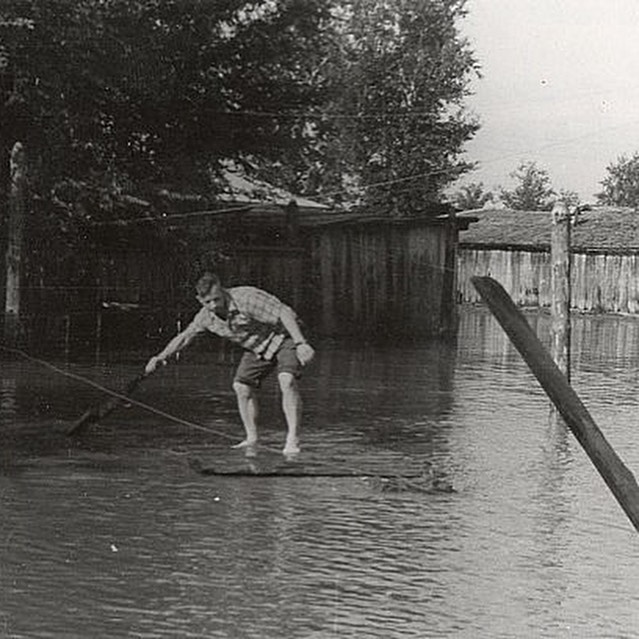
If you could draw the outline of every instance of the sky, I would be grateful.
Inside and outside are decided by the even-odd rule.
[[[511,174],[521,162],[533,161],[548,173],[554,189],[576,191],[583,202],[593,202],[607,173],[606,169],[623,155],[630,156],[639,149],[639,0],[467,0],[468,15],[459,25],[480,63],[482,77],[472,83],[473,94],[465,103],[479,118],[482,128],[466,146],[466,158],[479,163],[479,167],[460,182],[483,182],[487,190],[514,186]]]

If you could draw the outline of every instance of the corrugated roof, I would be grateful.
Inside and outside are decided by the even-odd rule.
[[[551,212],[482,209],[460,213],[459,217],[469,217],[478,220],[460,233],[460,246],[467,247],[506,248],[512,249],[521,248],[532,250],[548,250],[550,245],[551,229]],[[632,208],[594,207],[591,210],[580,212],[577,224],[572,228],[571,241],[574,251],[616,253],[639,252],[639,213]]]

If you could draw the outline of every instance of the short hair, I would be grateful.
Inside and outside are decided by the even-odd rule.
[[[216,287],[221,287],[221,281],[218,275],[212,272],[207,271],[200,276],[195,285],[196,292],[199,297],[203,297],[212,291],[212,289]]]

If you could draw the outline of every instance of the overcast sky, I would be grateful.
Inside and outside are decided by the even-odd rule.
[[[639,0],[468,0],[469,14],[461,26],[481,64],[483,77],[474,83],[474,95],[467,103],[480,118],[482,129],[466,147],[468,159],[480,161],[480,168],[467,177],[465,181],[482,182],[491,190],[500,185],[512,187],[509,175],[521,161],[534,161],[549,172],[554,188],[578,191],[583,201],[593,201],[608,166],[622,155],[630,155],[639,150]]]

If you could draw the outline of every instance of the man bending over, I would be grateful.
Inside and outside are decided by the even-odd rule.
[[[310,363],[316,352],[303,336],[295,312],[276,297],[258,288],[246,286],[224,289],[217,274],[205,272],[196,283],[197,298],[202,307],[187,327],[170,341],[161,352],[150,358],[144,370],[150,373],[190,343],[196,335],[209,331],[241,346],[245,350],[234,377],[233,388],[237,397],[239,411],[246,434],[245,438],[236,448],[255,448],[258,438],[257,427],[258,409],[257,392],[263,379],[276,368],[282,396],[282,406],[288,429],[283,453],[288,456],[299,452],[298,432],[302,413],[302,402],[298,386],[302,367]]]

